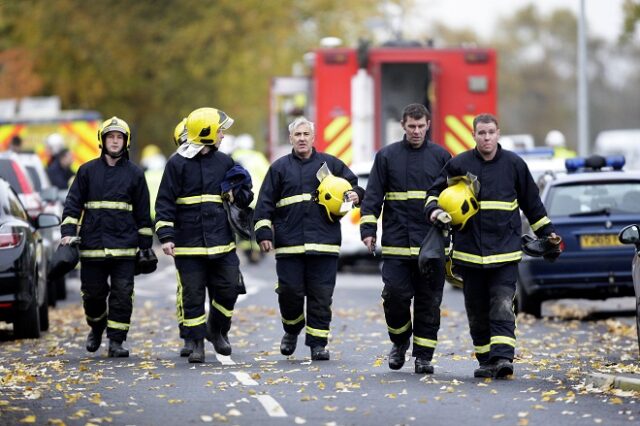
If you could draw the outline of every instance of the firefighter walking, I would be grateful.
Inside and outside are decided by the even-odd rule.
[[[419,271],[418,256],[421,243],[431,226],[423,214],[426,192],[451,156],[448,152],[428,139],[427,133],[431,123],[431,116],[425,105],[411,104],[404,108],[401,123],[405,133],[403,140],[384,147],[376,155],[367,186],[367,196],[362,204],[360,226],[362,240],[372,253],[376,250],[377,221],[381,217],[383,204],[385,209],[382,218],[382,277],[384,284],[382,295],[387,328],[392,345],[388,361],[390,369],[397,370],[403,367],[412,334],[415,362],[415,372],[421,374],[432,374],[434,370],[431,362],[437,342],[437,334],[440,323],[440,309],[445,273],[437,267],[430,276],[423,276]],[[414,306],[413,322],[411,315],[411,305],[412,297]]]
[[[149,208],[149,193],[142,170],[128,159],[131,140],[129,126],[121,118],[113,117],[102,123],[98,131],[98,142],[101,153],[100,157],[81,166],[70,188],[65,204],[61,229],[63,245],[69,244],[77,234],[77,229],[80,224],[81,292],[87,322],[91,329],[86,342],[86,349],[91,352],[97,351],[101,345],[102,335],[106,327],[109,342],[108,357],[128,357],[130,352],[121,345],[127,338],[133,307],[135,262],[137,249],[150,249],[152,245],[152,232]]]
[[[356,206],[364,195],[364,190],[357,186],[357,178],[343,162],[329,154],[317,152],[313,146],[315,138],[314,124],[303,117],[298,117],[289,126],[289,140],[293,147],[292,152],[273,163],[268,171],[261,188],[254,216],[256,239],[265,253],[275,248],[278,281],[276,290],[284,332],[280,347],[281,353],[286,356],[294,354],[299,334],[305,328],[305,344],[310,347],[312,360],[330,360],[330,352],[326,349],[332,316],[331,307],[337,271],[337,262],[341,241],[340,218],[344,213],[340,211],[345,197]],[[324,177],[318,175],[321,169],[326,172]],[[304,309],[306,296],[306,314]]]
[[[227,172],[235,166],[234,161],[227,155],[217,150],[224,137],[223,131],[233,125],[233,120],[222,111],[212,108],[200,108],[189,114],[185,123],[187,140],[179,146],[177,153],[168,160],[161,182],[156,202],[156,232],[162,244],[163,252],[175,258],[178,280],[178,321],[181,326],[181,335],[185,340],[185,352],[191,351],[187,358],[190,363],[200,363],[205,361],[204,339],[207,335],[220,355],[230,355],[232,350],[228,337],[235,304],[242,285],[234,237],[223,206],[223,197],[228,197],[240,207],[247,207],[254,197],[250,187],[240,188],[231,194],[223,194],[221,187]],[[207,290],[210,297],[210,315],[207,321],[205,306]]]
[[[539,236],[557,237],[539,196],[538,189],[524,161],[514,153],[502,149],[498,142],[500,134],[497,119],[491,114],[482,114],[475,117],[473,124],[473,134],[476,144],[475,148],[460,154],[447,163],[440,176],[429,191],[429,196],[425,211],[433,222],[443,209],[451,215],[453,224],[460,226],[454,231],[452,259],[463,279],[463,291],[470,330],[479,367],[474,372],[474,377],[489,377],[504,378],[513,374],[513,361],[516,341],[513,302],[516,289],[517,265],[521,258],[521,229],[520,208],[531,224],[532,230]],[[461,185],[459,179],[464,176],[471,177],[479,182],[479,194],[469,190],[469,186]],[[459,182],[446,189],[448,180]]]

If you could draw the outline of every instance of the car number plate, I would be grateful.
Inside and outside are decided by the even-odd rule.
[[[622,245],[618,240],[617,234],[588,234],[580,236],[580,244],[582,248],[594,248],[609,247],[620,246]]]

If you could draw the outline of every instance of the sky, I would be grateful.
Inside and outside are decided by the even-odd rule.
[[[570,9],[578,16],[581,0],[439,0],[416,0],[421,6],[417,12],[429,21],[439,21],[451,27],[458,28],[470,27],[483,37],[488,37],[493,31],[498,17],[507,17],[528,4],[535,3],[539,11],[545,15],[558,8]],[[599,36],[611,41],[615,41],[621,32],[623,24],[622,4],[624,0],[585,0],[585,9],[589,34]]]

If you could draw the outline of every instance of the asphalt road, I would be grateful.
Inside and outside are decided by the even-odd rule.
[[[288,359],[278,352],[282,332],[274,287],[276,279],[274,259],[268,256],[258,265],[242,264],[248,291],[238,303],[230,336],[233,349],[231,357],[218,357],[207,342],[205,364],[190,364],[177,354],[181,345],[175,321],[175,269],[164,255],[157,272],[137,278],[134,315],[127,345],[133,355],[126,359],[107,359],[105,342],[96,354],[87,353],[83,347],[88,330],[81,310],[78,279],[69,279],[69,298],[51,311],[51,331],[38,340],[13,341],[10,326],[0,329],[0,425],[25,423],[81,425],[94,424],[139,425],[190,424],[267,425],[417,425],[428,424],[533,425],[638,424],[640,417],[640,394],[627,391],[597,389],[586,380],[590,372],[640,374],[631,298],[597,302],[564,301],[544,303],[542,321],[524,315],[518,318],[518,344],[514,378],[507,380],[473,379],[474,361],[461,292],[447,285],[442,308],[442,322],[433,376],[415,375],[411,359],[401,371],[389,371],[386,356],[390,348],[380,298],[382,283],[376,269],[340,272],[333,303],[334,317],[330,342],[331,362],[312,362],[301,335],[296,353]]]

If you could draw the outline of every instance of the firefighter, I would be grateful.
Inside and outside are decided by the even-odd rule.
[[[382,148],[375,156],[367,187],[367,196],[362,204],[360,226],[362,240],[371,253],[375,253],[377,224],[384,203],[384,214],[382,218],[382,252],[383,306],[388,332],[392,345],[388,360],[389,367],[394,370],[401,369],[405,362],[405,355],[413,335],[413,355],[415,359],[415,372],[419,374],[432,374],[434,370],[431,362],[437,342],[437,334],[440,323],[440,306],[444,281],[444,268],[436,268],[430,276],[421,275],[418,263],[419,248],[431,225],[423,215],[426,192],[450,157],[448,152],[428,139],[427,133],[431,124],[431,114],[423,104],[408,104],[403,111],[401,124],[405,134],[402,140]],[[413,323],[411,316],[411,303],[413,297],[414,307]]]
[[[233,119],[220,110],[212,108],[199,108],[190,113],[185,124],[187,140],[167,162],[156,201],[156,231],[164,253],[175,258],[178,280],[178,320],[183,338],[186,339],[185,350],[192,350],[187,359],[191,363],[205,362],[204,338],[211,340],[216,351],[222,355],[231,355],[232,349],[228,338],[234,307],[242,284],[234,236],[227,219],[223,204],[223,196],[228,196],[240,207],[247,207],[254,197],[250,187],[239,188],[231,194],[223,194],[221,188],[226,173],[236,165],[228,155],[219,151],[218,147],[224,138],[223,132],[233,124]],[[209,321],[205,312],[205,302],[207,290],[211,301]]]
[[[125,121],[117,117],[112,117],[102,123],[98,131],[98,144],[101,151],[100,157],[84,164],[80,167],[67,196],[63,214],[61,245],[72,243],[80,224],[81,292],[87,322],[91,329],[86,342],[86,349],[90,352],[98,351],[103,333],[106,327],[109,341],[108,357],[128,357],[130,352],[121,345],[127,338],[133,307],[135,260],[137,249],[150,249],[152,244],[152,232],[149,208],[149,193],[142,170],[129,160],[131,137],[129,127]]]
[[[553,149],[554,153],[554,158],[571,158],[576,157],[576,152],[566,147],[566,140],[564,134],[558,130],[554,130],[549,131],[545,137],[545,145]]]
[[[289,126],[289,140],[293,147],[292,152],[273,163],[269,169],[261,188],[254,216],[256,240],[265,253],[275,248],[276,266],[278,281],[276,289],[284,332],[280,347],[281,353],[286,356],[292,355],[296,349],[299,332],[306,330],[305,344],[311,347],[311,360],[330,360],[330,354],[326,347],[330,330],[332,297],[335,285],[338,257],[341,241],[341,232],[339,220],[340,209],[345,197],[356,206],[364,195],[364,190],[357,186],[357,178],[343,162],[329,154],[317,152],[313,146],[315,137],[314,124],[303,117],[298,117]],[[322,168],[328,175],[320,182],[317,175]],[[319,197],[314,197],[319,188],[322,192]],[[306,296],[306,315],[304,310]]]
[[[515,316],[512,305],[516,289],[517,265],[521,258],[521,209],[531,224],[532,230],[539,236],[549,236],[556,238],[553,226],[540,199],[537,187],[524,161],[513,152],[502,149],[498,142],[500,134],[497,120],[492,114],[480,114],[473,119],[473,131],[476,147],[457,156],[448,162],[439,177],[429,191],[429,196],[425,211],[433,222],[444,207],[451,213],[454,222],[463,226],[454,230],[452,259],[464,283],[463,290],[468,319],[476,358],[480,365],[474,372],[474,377],[489,377],[504,378],[513,374],[513,361],[516,341],[515,334]],[[471,175],[478,178],[479,190],[474,194],[459,185],[445,197],[444,191],[448,179]],[[470,208],[475,204],[478,209]]]

